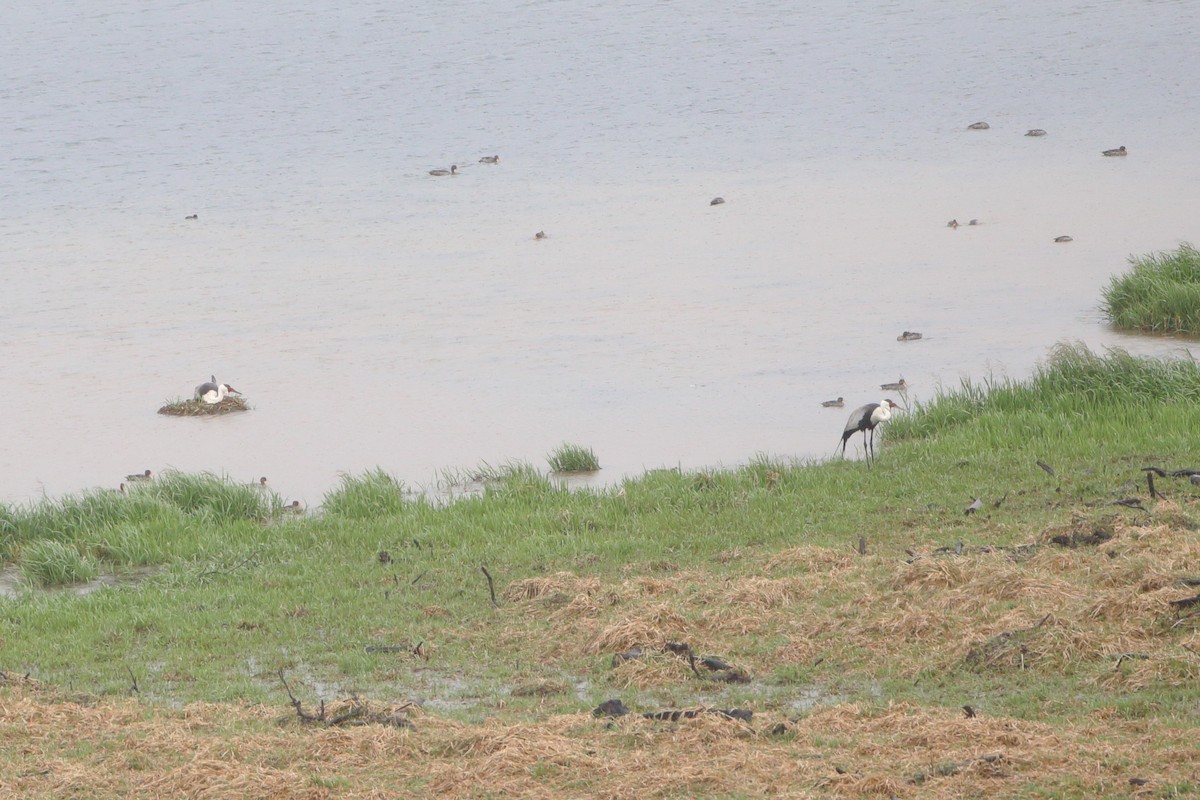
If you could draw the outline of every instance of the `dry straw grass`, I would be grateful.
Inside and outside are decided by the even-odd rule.
[[[610,721],[584,713],[552,716],[536,722],[463,723],[416,713],[412,729],[375,726],[335,729],[303,725],[281,709],[200,704],[177,710],[150,710],[131,700],[77,703],[31,685],[10,685],[0,690],[0,796],[39,800],[69,796],[111,798],[189,797],[222,800],[261,797],[304,799],[442,796],[449,800],[503,795],[517,798],[746,796],[866,798],[959,798],[1015,795],[1033,785],[1054,795],[1056,787],[1070,796],[1125,795],[1131,777],[1148,778],[1156,788],[1200,781],[1191,732],[1149,720],[1127,721],[1107,714],[1060,729],[1036,722],[963,716],[960,712],[897,704],[875,709],[849,704],[822,708],[799,720],[766,714],[746,723],[709,713],[671,723],[649,721],[635,714]]]
[[[168,403],[159,408],[157,413],[165,415],[186,417],[220,415],[237,412],[250,410],[248,403],[240,396],[229,395],[216,403],[207,403],[197,400],[179,400]]]
[[[1048,531],[1035,545],[1013,550],[987,548],[925,555],[910,559],[809,547],[786,549],[766,562],[765,576],[746,563],[747,574],[714,575],[699,571],[613,580],[564,573],[517,582],[504,593],[512,605],[513,640],[545,638],[547,623],[554,630],[552,652],[611,656],[637,646],[655,649],[670,641],[686,641],[697,650],[739,659],[746,670],[765,676],[781,666],[810,663],[823,657],[868,664],[885,659],[892,671],[913,676],[929,669],[967,668],[983,672],[1085,670],[1084,678],[1114,682],[1108,674],[1123,653],[1140,653],[1147,657],[1123,666],[1120,678],[1181,686],[1193,679],[1197,658],[1181,647],[1181,641],[1200,630],[1200,616],[1192,619],[1169,604],[1198,591],[1179,584],[1179,577],[1195,574],[1200,558],[1200,536],[1174,524],[1179,510],[1164,503],[1164,522],[1155,514],[1139,525],[1105,519],[1107,535],[1097,544],[1079,544],[1081,537],[1062,539],[1065,530]],[[674,673],[649,666],[631,667],[614,681],[618,686],[663,686]],[[1080,517],[1067,530],[1085,534],[1095,529],[1094,522]],[[1052,544],[1055,536],[1076,546]]]

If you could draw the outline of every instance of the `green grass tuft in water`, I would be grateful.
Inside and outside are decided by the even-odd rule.
[[[1160,252],[1131,258],[1132,270],[1120,276],[1114,276],[1104,291],[1103,310],[1117,328],[1149,331],[1200,334],[1200,251],[1186,242],[1173,252]]]
[[[558,473],[593,472],[601,468],[597,457],[591,448],[565,443],[548,455],[548,462],[552,471]]]
[[[323,506],[327,515],[355,519],[390,516],[402,512],[408,499],[403,483],[378,467],[359,476],[347,475],[342,477],[340,486],[325,495]]]

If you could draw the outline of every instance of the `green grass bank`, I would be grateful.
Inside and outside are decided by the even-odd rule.
[[[1143,468],[1200,469],[1200,369],[1191,359],[1148,359],[1063,345],[1029,380],[964,383],[888,423],[877,464],[846,460],[799,464],[758,458],[738,469],[706,472],[654,471],[603,490],[572,490],[525,464],[490,469],[482,493],[443,503],[414,494],[382,470],[347,478],[325,498],[323,513],[286,517],[272,494],[207,476],[172,475],[140,486],[128,496],[106,492],[0,511],[0,552],[31,588],[112,573],[137,579],[80,596],[69,589],[28,588],[0,602],[0,669],[108,702],[130,697],[163,710],[194,701],[259,704],[296,723],[280,674],[307,708],[351,697],[419,707],[416,725],[449,738],[421,751],[430,770],[387,774],[400,790],[482,796],[435,779],[438,774],[510,775],[517,792],[637,794],[634,782],[606,784],[584,766],[601,751],[626,768],[652,734],[645,721],[619,722],[614,740],[586,712],[616,696],[637,712],[702,706],[753,709],[757,721],[739,734],[705,721],[686,751],[663,750],[663,769],[716,745],[764,763],[761,785],[752,768],[741,791],[725,778],[667,777],[667,796],[716,787],[711,797],[771,795],[767,750],[789,765],[816,758],[805,787],[848,796],[969,796],[977,790],[1026,797],[1129,796],[1127,778],[1155,770],[1163,796],[1186,796],[1200,781],[1180,748],[1200,723],[1200,619],[1188,603],[1200,578],[1200,490],[1184,476],[1159,476],[1152,498]],[[895,731],[920,729],[948,760],[964,762],[963,705],[982,718],[980,746],[1013,753],[1000,771],[976,765],[965,778],[922,787],[909,748],[896,751]],[[575,755],[556,761],[551,748],[499,759],[497,725],[522,742],[545,735]],[[853,769],[875,781],[822,784],[820,764],[843,763],[847,749],[863,748]],[[669,643],[728,662],[729,672],[695,669]],[[345,768],[349,788],[364,787],[384,773]],[[1052,769],[1048,736],[1076,748]],[[262,731],[258,717],[239,723],[238,732]]]

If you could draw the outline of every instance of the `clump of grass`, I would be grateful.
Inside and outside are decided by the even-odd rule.
[[[93,579],[98,575],[99,569],[96,560],[89,555],[83,553],[73,545],[55,540],[43,539],[31,543],[22,549],[21,557],[21,573],[24,579],[32,585],[41,587],[56,586],[85,582]]]
[[[403,512],[408,494],[402,483],[379,467],[360,476],[343,475],[340,486],[325,495],[323,505],[326,515],[360,519],[393,515]]]
[[[1106,407],[1120,410],[1121,415],[1140,409],[1155,408],[1171,402],[1192,403],[1200,394],[1200,364],[1190,358],[1159,358],[1135,356],[1117,347],[1099,355],[1080,344],[1060,344],[1028,380],[987,379],[979,383],[964,379],[957,389],[940,391],[931,402],[918,405],[911,414],[897,416],[885,427],[885,436],[891,440],[926,438],[981,418],[1019,420],[1026,433],[1057,419],[1055,426],[1064,430],[1095,414],[1089,410]]]
[[[207,403],[193,399],[180,399],[168,402],[161,407],[157,413],[165,415],[178,416],[193,416],[220,415],[228,413],[250,410],[250,406],[243,398],[238,396],[229,395],[216,403]]]
[[[1148,331],[1200,334],[1200,251],[1186,242],[1173,252],[1161,252],[1130,258],[1133,269],[1122,276],[1114,276],[1104,292],[1104,311],[1116,327]]]
[[[152,499],[179,510],[188,515],[227,522],[268,517],[277,497],[271,492],[264,492],[257,486],[231,482],[225,478],[207,473],[191,474],[169,472],[156,479],[136,487],[132,496],[142,499]]]
[[[527,462],[514,461],[507,464],[485,483],[485,497],[533,498],[541,497],[556,490],[548,478]]]
[[[552,471],[558,473],[593,472],[600,469],[600,464],[593,450],[579,445],[564,443],[547,456],[549,465]]]

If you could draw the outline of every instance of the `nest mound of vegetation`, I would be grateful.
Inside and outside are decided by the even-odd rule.
[[[166,415],[187,417],[211,415],[219,415],[250,410],[248,403],[242,397],[229,395],[216,403],[206,403],[202,401],[193,399],[172,401],[162,406],[157,413]]]

